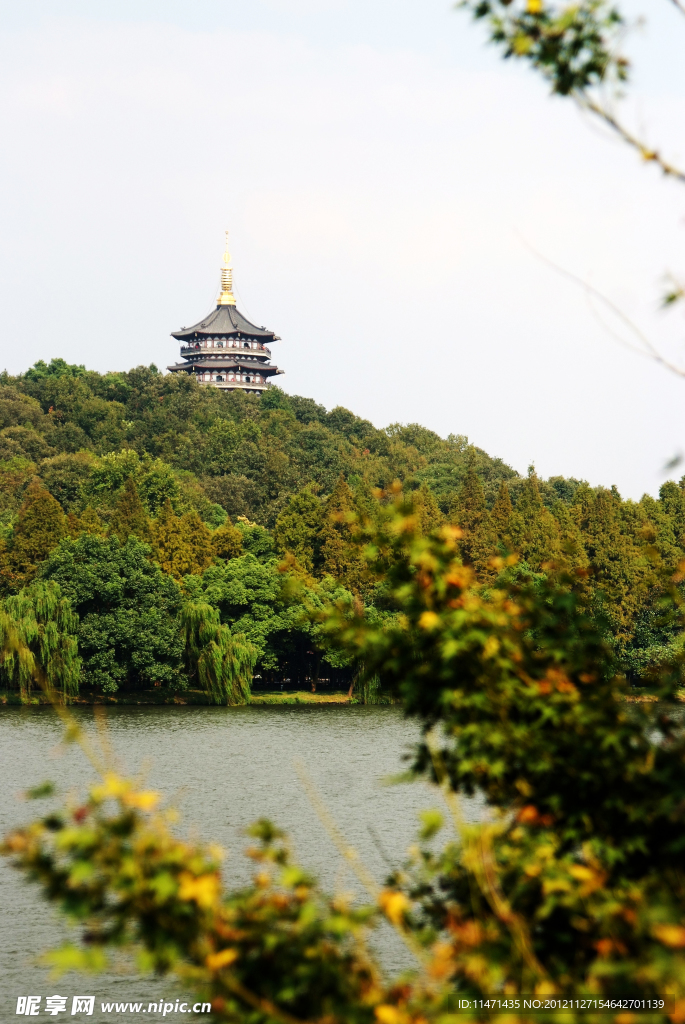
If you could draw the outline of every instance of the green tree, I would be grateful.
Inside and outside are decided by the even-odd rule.
[[[102,521],[93,507],[89,505],[84,511],[80,517],[79,523],[81,532],[103,536],[106,531]]]
[[[52,553],[41,570],[42,578],[56,582],[79,617],[78,640],[86,686],[112,693],[121,687],[131,689],[148,687],[156,683],[177,687],[186,685],[182,668],[183,638],[178,619],[181,597],[179,586],[150,560],[150,548],[132,535],[123,546],[116,536],[105,538],[83,533],[77,540],[64,540]]]
[[[214,536],[201,518],[197,511],[192,510],[181,515],[180,527],[183,533],[188,539],[192,555],[192,562],[188,573],[200,573],[210,565],[214,558]]]
[[[581,531],[591,573],[591,592],[596,608],[609,618],[614,633],[620,644],[630,638],[636,614],[646,601],[649,590],[656,580],[638,538],[623,529],[621,501],[618,492],[605,489],[593,490],[586,485],[578,492],[574,513]]]
[[[81,668],[77,642],[78,620],[68,600],[62,597],[59,586],[53,582],[36,581],[16,595],[8,597],[0,606],[0,678],[11,688],[18,688],[23,698],[28,697],[33,686],[37,684],[63,701],[78,694]]]
[[[67,533],[67,525],[66,518],[59,504],[39,481],[34,481],[28,487],[24,501],[19,511],[18,521],[14,529],[9,550],[9,581],[14,588],[19,588],[29,583],[36,575],[39,566]]]
[[[110,523],[110,532],[117,536],[123,545],[131,535],[146,543],[150,542],[152,533],[151,526],[142,503],[133,477],[129,475],[126,479],[122,492],[117,500]]]
[[[416,491],[412,492],[412,498],[416,514],[421,531],[426,535],[440,526],[444,522],[444,517],[433,493],[424,481]]]
[[[154,557],[164,572],[178,580],[194,571],[197,564],[194,551],[194,540],[188,529],[184,527],[183,517],[175,515],[169,498],[167,498],[152,526]]]
[[[679,871],[682,831],[672,814],[685,780],[685,738],[667,708],[659,719],[625,710],[626,679],[616,674],[613,651],[566,581],[501,577],[496,590],[479,587],[460,559],[457,543],[448,530],[428,541],[413,529],[409,503],[388,514],[390,519],[363,539],[375,573],[387,578],[387,606],[399,612],[399,619],[377,625],[344,609],[331,609],[323,623],[339,644],[403,697],[406,711],[423,723],[423,739],[414,756],[414,772],[445,783],[458,795],[480,794],[496,815],[478,827],[462,827],[459,839],[437,856],[424,846],[393,881],[420,909],[415,926],[455,944],[454,981],[458,991],[491,992],[496,979],[520,992],[544,978],[557,990],[616,990],[633,984],[650,991],[657,976],[683,995],[684,897],[669,873]],[[660,697],[671,700],[682,676],[683,646],[658,672]],[[680,593],[670,586],[662,611],[682,633],[684,619]],[[677,923],[677,932],[663,926]]]
[[[685,553],[685,496],[681,488],[669,480],[660,488],[658,501],[645,494],[639,503],[640,508],[649,519],[649,526],[641,531],[643,537],[656,551],[663,566],[673,571]]]
[[[359,594],[368,587],[368,572],[365,564],[353,542],[355,521],[357,516],[353,495],[347,483],[341,474],[334,489],[325,504],[323,525],[320,533],[321,555],[321,572],[331,576],[355,594]]]
[[[548,564],[559,562],[562,555],[561,539],[558,525],[552,514],[544,505],[541,498],[537,476],[531,467],[520,493],[515,510],[510,519],[511,538],[514,549],[535,572]]]
[[[249,701],[253,669],[258,655],[257,648],[242,635],[233,636],[228,626],[220,624],[219,612],[208,604],[201,602],[188,602],[181,607],[180,622],[185,638],[186,663],[190,680],[197,679],[202,687],[215,703],[231,705],[244,704]]]
[[[513,509],[508,487],[506,481],[501,481],[498,495],[490,514],[491,527],[496,538],[504,549],[511,549],[511,524]]]
[[[495,554],[496,540],[481,481],[476,469],[474,454],[471,450],[466,474],[461,488],[450,505],[449,519],[463,531],[461,542],[462,557],[465,563],[474,566],[479,573],[489,573],[489,560]],[[503,481],[502,486],[506,487]]]
[[[64,510],[78,513],[84,507],[84,498],[92,473],[97,462],[96,458],[89,452],[79,452],[75,454],[62,453],[42,462],[40,468],[40,476],[50,493],[57,499]]]
[[[278,558],[263,562],[249,552],[220,564],[211,565],[202,575],[186,576],[183,588],[193,602],[211,605],[219,610],[222,623],[227,624],[234,635],[243,634],[257,651],[260,669],[275,669],[279,664],[279,636],[291,632],[294,620],[285,590],[285,579],[278,569]]]
[[[323,504],[310,485],[291,498],[286,508],[277,518],[274,530],[274,539],[279,552],[292,554],[307,572],[312,573],[319,560],[319,538],[324,520]]]

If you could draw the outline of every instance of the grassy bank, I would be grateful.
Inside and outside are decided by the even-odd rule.
[[[125,705],[205,705],[210,707],[213,703],[202,690],[188,690],[173,694],[161,688],[149,690],[111,695],[83,693],[68,703],[76,705],[100,705],[104,706]],[[306,691],[276,691],[253,694],[250,704],[255,705],[349,704],[350,700],[346,692],[329,692],[313,693]],[[49,704],[48,700],[42,692],[34,691],[23,703],[17,690],[0,692],[0,706],[28,704],[33,705]]]

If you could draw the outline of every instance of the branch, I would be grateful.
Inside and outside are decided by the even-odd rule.
[[[671,0],[674,6],[678,9],[681,14],[685,15],[685,4],[683,4],[682,0]]]
[[[248,1004],[268,1017],[270,1016],[281,1024],[306,1024],[306,1023],[286,1012],[267,999],[256,995],[249,990],[237,979],[230,974],[222,979],[228,988]]]
[[[636,150],[645,162],[652,162],[657,164],[665,176],[671,177],[681,183],[685,183],[685,172],[663,158],[657,150],[650,147],[627,129],[618,121],[616,117],[586,94],[582,93],[573,95],[580,109],[588,111],[596,116],[605,124],[624,142],[632,148]],[[680,6],[680,0],[672,1]],[[685,15],[685,6],[680,8]]]
[[[437,781],[452,816],[455,829],[461,840],[465,851],[465,863],[472,871],[479,888],[495,915],[509,931],[522,958],[533,974],[540,978],[548,979],[548,973],[535,955],[533,943],[525,918],[515,912],[501,890],[497,872],[497,864],[492,847],[491,834],[492,826],[485,823],[480,825],[476,837],[466,829],[457,794],[451,789],[440,751],[435,748],[429,736],[427,743],[433,763]]]
[[[370,872],[360,860],[357,851],[348,845],[342,833],[308,773],[301,758],[295,758],[293,764],[308,798],[335,847],[373,899],[377,902],[382,890]],[[386,914],[386,918],[409,950],[422,965],[427,966],[428,957],[425,951],[410,932]]]
[[[584,289],[588,295],[593,296],[613,313],[640,341],[643,347],[639,348],[622,339],[605,324],[600,320],[604,328],[617,340],[634,352],[638,354],[652,359],[680,377],[685,377],[685,368],[680,367],[666,359],[649,339],[615,303],[596,288],[573,273],[558,265],[537,251],[525,239],[521,238],[522,242],[536,258],[558,273]]]

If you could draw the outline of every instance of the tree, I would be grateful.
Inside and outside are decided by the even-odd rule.
[[[64,453],[42,461],[40,468],[40,476],[48,490],[55,497],[66,512],[78,512],[83,508],[87,486],[96,463],[95,457],[90,452],[79,452],[75,454]]]
[[[243,535],[241,531],[231,524],[230,520],[214,531],[211,536],[211,546],[215,556],[222,559],[232,559],[240,556],[243,549]]]
[[[55,581],[79,617],[78,634],[79,651],[83,661],[83,678],[85,686],[98,688],[107,693],[114,693],[121,687],[128,689],[148,687],[156,683],[181,688],[188,684],[182,671],[183,638],[177,615],[182,602],[179,586],[150,560],[150,548],[132,535],[123,546],[116,536],[105,538],[83,533],[77,540],[64,540],[52,553],[41,570],[42,579]]]
[[[19,511],[18,521],[14,530],[9,550],[9,578],[12,585],[17,589],[31,582],[36,575],[39,566],[67,533],[67,525],[66,518],[59,504],[38,480],[28,486],[25,499]]]
[[[685,779],[685,739],[667,708],[657,721],[646,714],[627,714],[622,700],[627,688],[600,627],[564,580],[500,578],[496,591],[481,588],[459,558],[458,536],[447,527],[439,538],[424,539],[412,526],[411,505],[399,505],[386,522],[364,537],[373,572],[386,578],[388,604],[400,617],[380,626],[339,607],[323,615],[323,625],[342,647],[364,661],[367,674],[376,673],[403,697],[406,711],[423,723],[423,739],[415,752],[414,772],[445,783],[455,794],[480,794],[496,816],[479,826],[460,827],[461,839],[436,855],[423,847],[393,879],[407,898],[420,906],[415,926],[453,945],[453,979],[458,991],[492,992],[494,983],[529,992],[543,977],[555,992],[638,987],[671,984],[685,1009],[683,893],[671,880],[679,870],[683,830],[672,815]],[[681,678],[685,661],[682,646],[654,677],[660,697],[671,700]],[[662,610],[682,632],[684,620],[681,595],[671,584]]]
[[[187,573],[200,573],[212,563],[214,556],[214,536],[201,518],[197,511],[192,510],[181,515],[180,529],[187,538],[192,554],[192,563]]]
[[[495,553],[496,539],[492,526],[481,481],[476,470],[474,454],[471,450],[466,475],[461,488],[451,503],[449,515],[450,521],[459,526],[463,533],[461,541],[461,552],[465,563],[474,566],[479,573],[489,574],[489,561]]]
[[[293,620],[285,590],[285,577],[279,572],[277,558],[264,563],[249,552],[241,556],[207,568],[203,574],[185,577],[184,588],[191,601],[218,609],[223,623],[229,626],[232,634],[243,635],[256,650],[260,669],[275,669],[279,664],[279,654],[276,639],[279,634],[287,634],[293,629]]]
[[[103,523],[95,510],[89,505],[80,517],[80,532],[103,536],[106,531]]]
[[[498,495],[490,514],[490,520],[494,535],[504,549],[511,549],[511,520],[513,513],[513,508],[508,487],[505,481],[501,481]]]
[[[142,503],[133,477],[129,475],[126,479],[123,490],[116,503],[110,525],[110,532],[117,536],[120,543],[125,544],[131,534],[146,543],[150,543],[152,531],[150,523]]]
[[[198,554],[201,561],[205,562],[208,553],[211,549],[211,536],[203,523],[198,542],[193,534],[193,527],[197,527],[197,521],[193,519],[192,524],[183,517],[175,515],[168,497],[152,526],[154,557],[164,572],[178,580],[198,570]]]
[[[208,604],[201,602],[188,602],[181,608],[180,621],[185,637],[186,662],[190,679],[196,678],[215,703],[231,705],[244,704],[249,700],[252,674],[258,653],[257,648],[241,634],[233,636],[228,626],[220,624],[219,612]]]
[[[643,547],[631,531],[623,529],[620,497],[617,492],[601,488],[594,491],[586,486],[578,492],[574,513],[581,530],[588,562],[591,568],[591,594],[597,611],[608,617],[619,644],[630,639],[636,614],[645,602],[650,588],[656,581]]]
[[[562,556],[561,539],[558,525],[550,511],[544,506],[540,494],[537,476],[531,466],[510,521],[510,529],[513,548],[533,570],[544,569],[546,565],[559,562]]]
[[[352,492],[341,474],[333,491],[326,502],[324,512],[324,520],[320,535],[321,553],[321,573],[330,575],[354,593],[359,594],[368,586],[368,578],[367,567],[353,542],[353,525],[357,516]]]
[[[29,587],[6,599],[0,607],[0,675],[10,687],[19,688],[22,698],[28,697],[35,683],[62,701],[78,694],[81,665],[77,644],[78,619],[56,583],[36,581]]]
[[[274,539],[279,552],[292,554],[306,571],[312,573],[319,560],[319,536],[323,526],[324,518],[322,503],[312,486],[309,485],[291,498],[286,508],[277,518],[274,530]]]
[[[414,507],[421,531],[426,535],[438,527],[445,521],[435,497],[424,481],[417,490],[412,493]]]

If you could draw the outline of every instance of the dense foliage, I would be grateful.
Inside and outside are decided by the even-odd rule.
[[[516,998],[527,993],[604,999],[671,997],[674,1007],[644,1015],[648,1021],[685,1018],[685,887],[683,883],[685,735],[665,703],[656,717],[624,701],[629,687],[573,580],[504,573],[497,562],[498,583],[479,582],[460,556],[461,529],[447,524],[426,537],[414,506],[401,496],[385,505],[379,522],[360,529],[356,544],[371,578],[382,578],[387,616],[375,621],[356,603],[328,604],[317,616],[322,633],[404,697],[406,712],[421,720],[424,738],[415,751],[413,772],[442,787],[457,835],[436,846],[444,815],[428,810],[419,842],[381,890],[359,869],[373,899],[367,907],[324,896],[304,870],[292,864],[279,832],[263,821],[253,831],[259,840],[253,884],[238,892],[223,891],[217,850],[178,840],[169,828],[173,818],[155,809],[159,798],[107,772],[82,803],[64,806],[7,838],[6,853],[88,934],[86,946],[68,945],[49,957],[58,968],[104,967],[109,946],[137,949],[142,967],[176,974],[197,997],[210,1001],[216,1021],[362,1021],[403,1024],[445,1020],[456,998]],[[416,969],[388,982],[366,949],[366,932],[382,914],[415,954]],[[672,701],[680,681],[682,656],[674,656],[653,678],[662,698]],[[458,807],[460,794],[480,796],[484,810],[482,824],[465,826]],[[663,591],[662,614],[683,629],[678,580]],[[556,1011],[528,1014],[520,1001],[509,1019],[556,1020]],[[570,1012],[563,1019],[607,1020],[605,1014]],[[488,1009],[472,1008],[464,1019],[489,1019]],[[624,1024],[636,1018],[617,1011],[609,1018]]]
[[[181,619],[184,603],[200,601],[218,613],[220,622],[255,648],[254,670],[261,679],[315,686],[320,678],[351,686],[361,667],[329,641],[327,647],[303,615],[293,579],[306,588],[308,603],[326,602],[333,593],[363,602],[369,615],[385,617],[384,582],[373,575],[353,540],[355,518],[378,522],[384,503],[376,491],[399,481],[413,501],[423,535],[447,522],[461,526],[460,555],[481,581],[495,582],[491,556],[515,551],[521,556],[516,570],[542,581],[566,570],[624,668],[643,681],[678,640],[659,614],[663,580],[685,556],[685,492],[679,483],[665,483],[658,497],[624,502],[618,493],[572,479],[523,477],[456,435],[445,440],[415,424],[378,429],[341,408],[328,412],[313,402],[272,389],[260,397],[202,387],[193,379],[159,374],[154,367],[102,375],[57,360],[38,364],[19,377],[0,376],[0,589],[6,600],[41,581],[55,581],[77,617],[81,686],[106,693],[159,685],[179,691],[200,680],[190,668]],[[15,687],[19,677],[8,669],[3,684]]]

